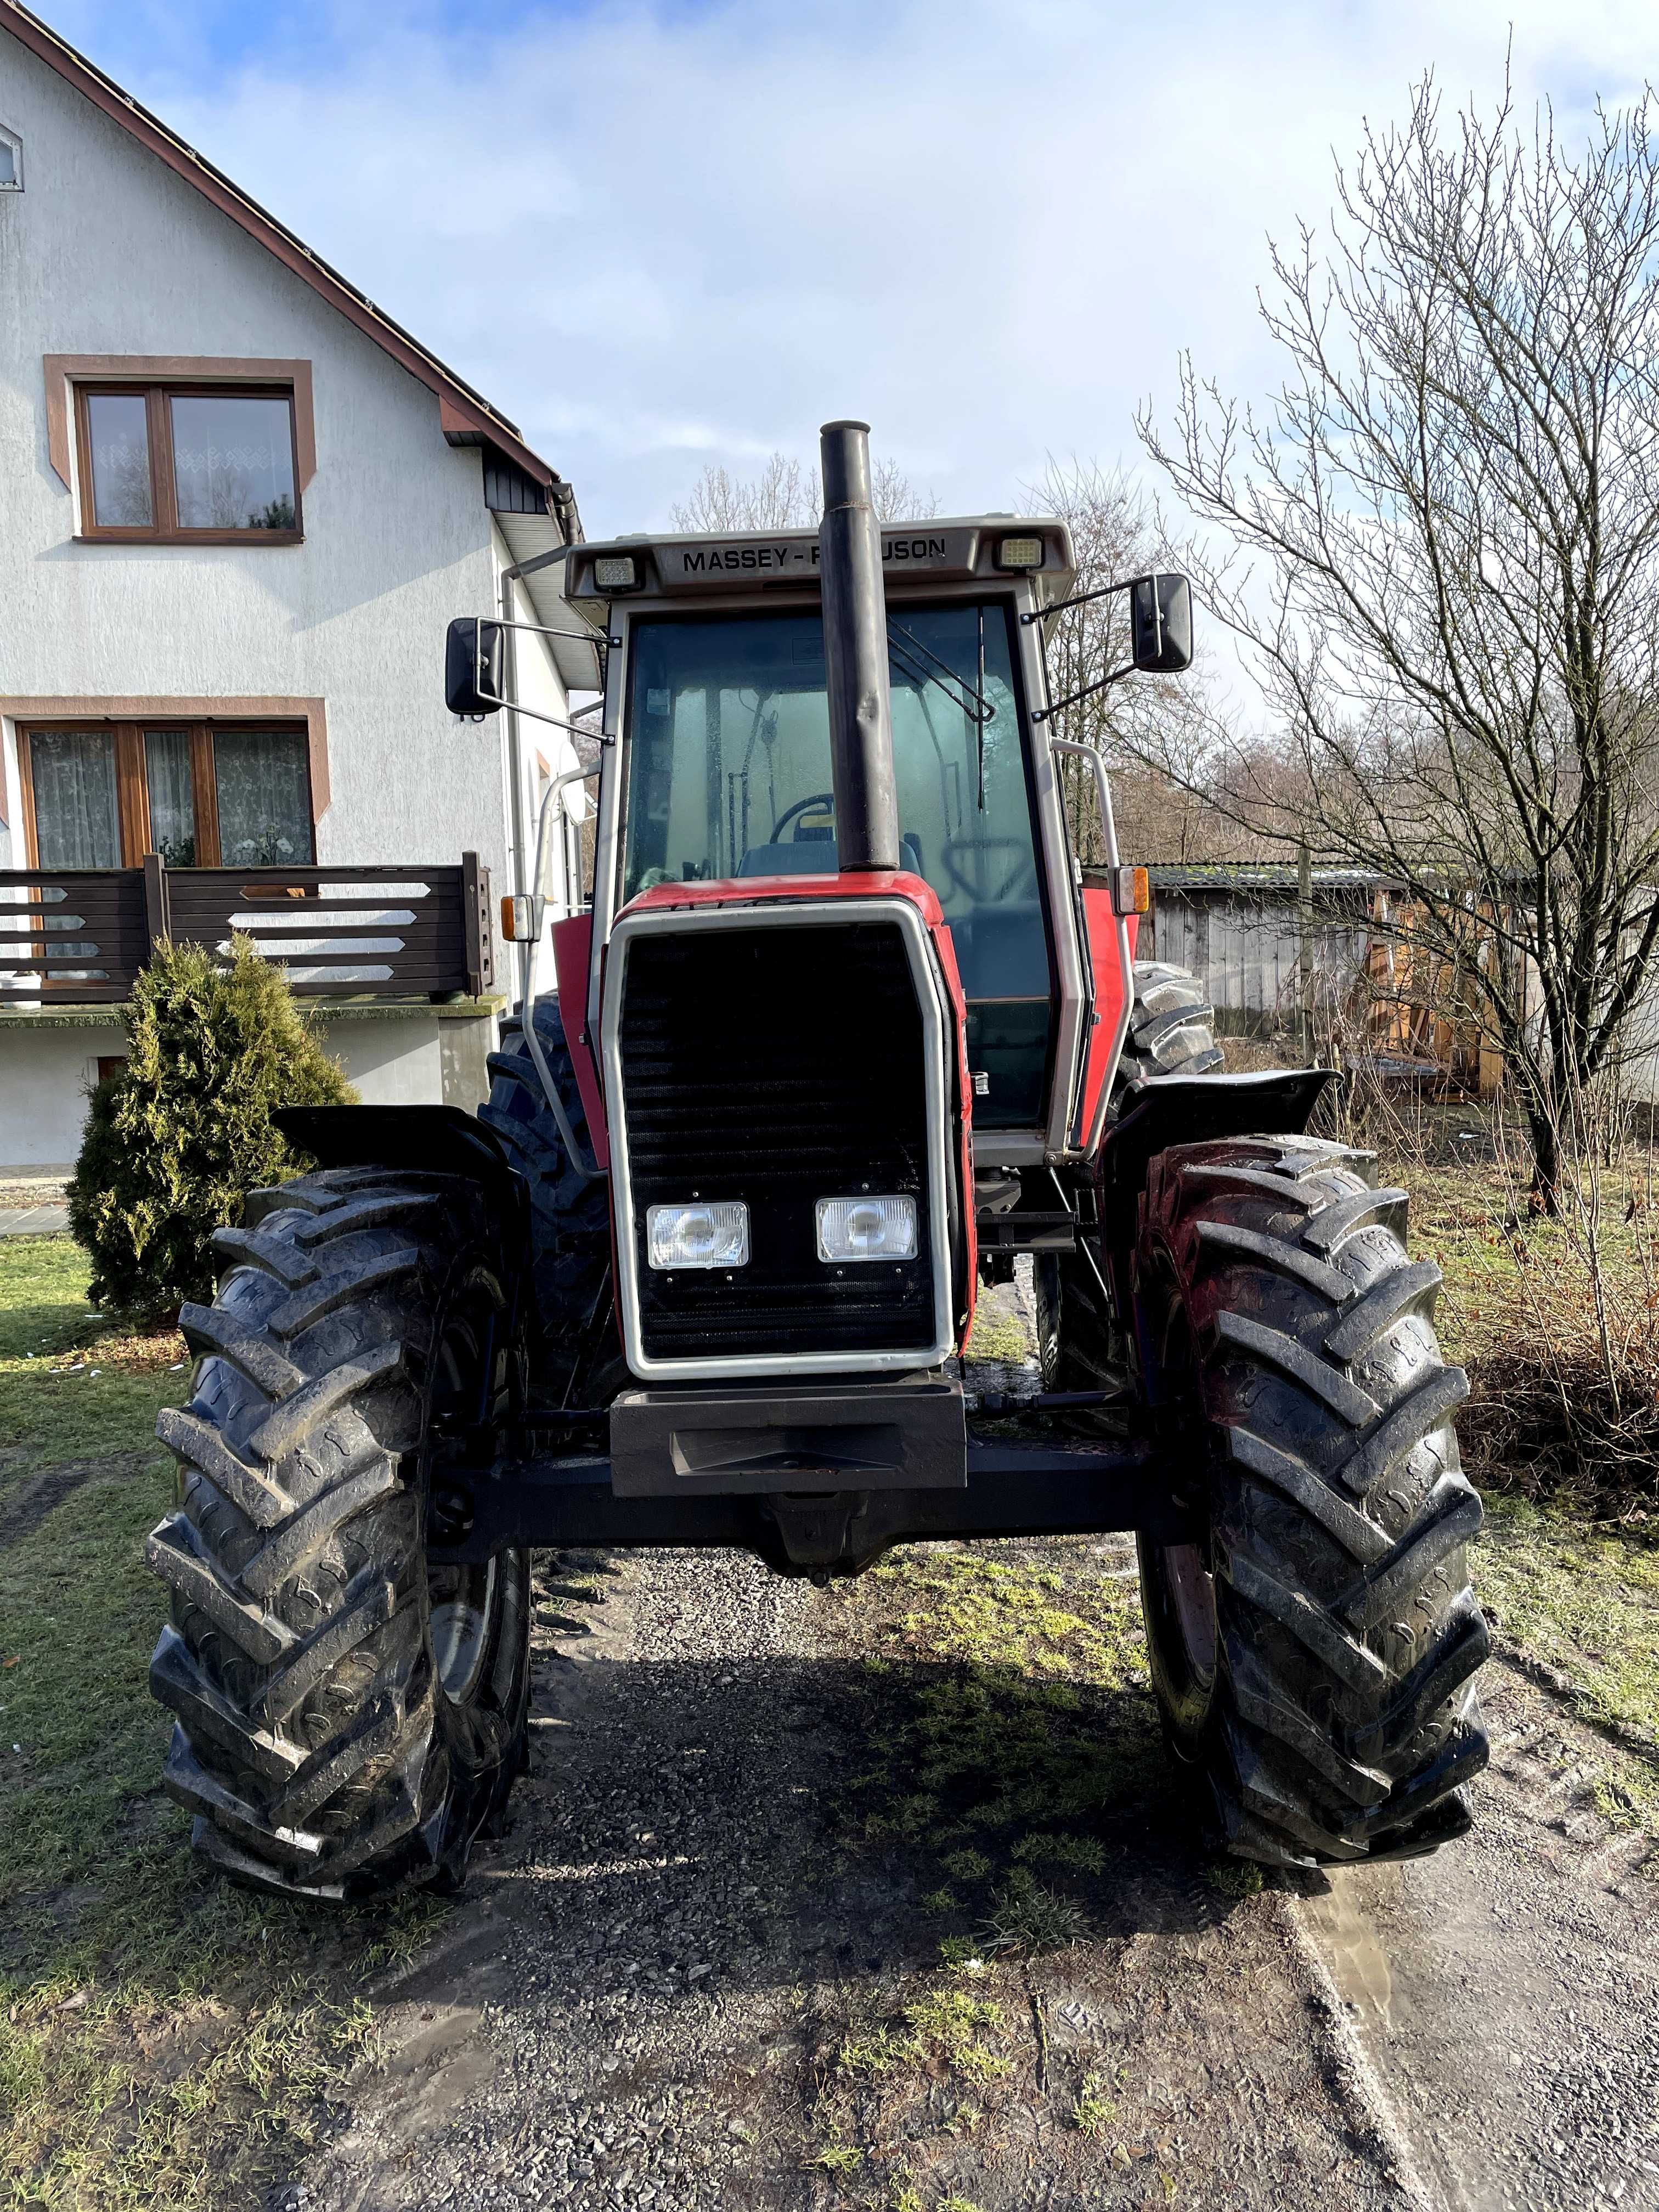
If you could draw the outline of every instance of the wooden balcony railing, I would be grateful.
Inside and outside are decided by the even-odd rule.
[[[247,934],[264,957],[283,965],[295,993],[384,999],[480,997],[494,988],[489,871],[469,852],[458,865],[167,870],[154,854],[137,869],[0,871],[0,1004],[59,1005],[124,1001],[158,939],[202,945],[226,955],[233,932]]]

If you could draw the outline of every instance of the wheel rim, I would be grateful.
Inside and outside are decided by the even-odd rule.
[[[1161,1547],[1158,1554],[1163,1615],[1171,1632],[1170,1641],[1178,1659],[1183,1698],[1207,1703],[1217,1675],[1218,1635],[1214,1578],[1205,1565],[1203,1554],[1194,1544]]]
[[[498,1565],[493,1558],[486,1564],[474,1566],[429,1568],[428,1574],[431,1635],[434,1665],[441,1688],[453,1703],[468,1702],[486,1668],[491,1645]]]
[[[497,1559],[473,1565],[428,1565],[428,1635],[434,1668],[441,1693],[454,1705],[471,1703],[488,1676],[494,1650],[500,1596]],[[486,1304],[468,1304],[449,1314],[441,1329],[433,1367],[433,1390],[428,1427],[428,1498],[434,1468],[448,1440],[462,1437],[478,1422],[490,1386],[496,1346],[495,1317]]]

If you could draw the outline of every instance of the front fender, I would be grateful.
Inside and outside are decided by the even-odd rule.
[[[518,1180],[494,1132],[472,1115],[453,1105],[348,1105],[280,1108],[270,1118],[294,1147],[313,1156],[321,1168],[375,1166],[459,1175],[477,1181]]]
[[[492,1129],[458,1107],[430,1104],[356,1104],[282,1108],[271,1115],[272,1122],[295,1149],[313,1156],[323,1170],[362,1167],[465,1178],[483,1186],[496,1224],[500,1266],[511,1300],[513,1341],[520,1343],[532,1284],[531,1208],[528,1186],[512,1165]]]
[[[1138,1206],[1152,1157],[1170,1146],[1259,1133],[1303,1134],[1326,1087],[1339,1078],[1336,1070],[1316,1068],[1188,1077],[1170,1076],[1139,1079],[1126,1087],[1122,1112],[1106,1130],[1096,1167],[1103,1243],[1113,1259],[1126,1251],[1135,1236]]]

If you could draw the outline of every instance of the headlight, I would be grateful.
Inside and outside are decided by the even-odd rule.
[[[748,1210],[741,1201],[724,1201],[678,1206],[654,1206],[647,1213],[647,1257],[650,1267],[656,1270],[734,1267],[747,1264],[750,1256]]]
[[[847,1199],[822,1199],[816,1205],[817,1243],[819,1260],[828,1262],[907,1260],[915,1257],[917,1249],[917,1214],[915,1200],[908,1194]]]

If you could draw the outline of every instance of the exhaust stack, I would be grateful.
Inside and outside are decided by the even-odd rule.
[[[867,423],[847,421],[826,424],[821,431],[823,513],[818,538],[824,647],[839,869],[843,872],[896,870],[900,865],[881,542],[872,500]]]

